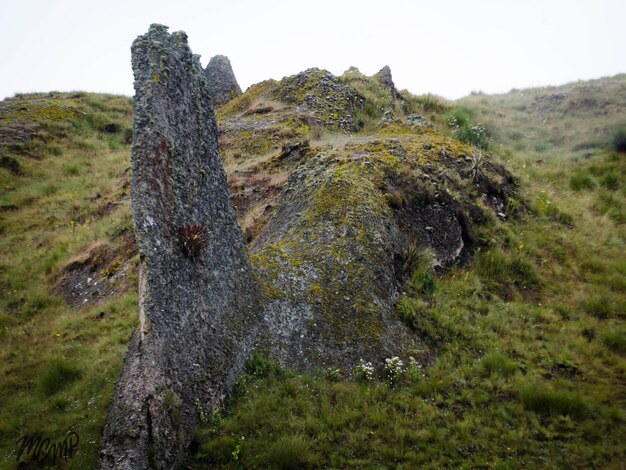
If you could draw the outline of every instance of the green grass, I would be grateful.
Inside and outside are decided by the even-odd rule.
[[[577,191],[584,190],[592,190],[597,186],[592,176],[586,173],[577,173],[579,174],[572,175],[570,179],[570,186],[573,190]]]
[[[514,374],[518,368],[518,364],[503,354],[497,351],[486,354],[479,362],[481,368],[487,375],[496,374],[500,374],[504,376],[508,376]]]
[[[483,122],[489,134],[489,150],[515,174],[520,193],[505,206],[506,221],[489,218],[474,232],[474,257],[445,271],[429,269],[415,249],[397,307],[397,318],[409,326],[406,332],[425,342],[395,353],[404,362],[404,370],[391,385],[385,376],[384,363],[374,364],[374,380],[360,380],[352,371],[329,369],[303,374],[285,370],[261,355],[253,354],[224,409],[203,417],[186,464],[191,468],[620,468],[626,436],[626,357],[625,160],[614,140],[616,125],[624,117],[624,76],[564,86],[562,102],[550,97],[561,89],[540,89],[493,96],[476,94],[454,104],[428,94],[418,98],[404,92],[405,104],[393,103],[395,114],[421,113],[451,136],[456,131],[447,122],[451,114],[470,127]],[[128,195],[131,111],[129,98],[79,93],[27,95],[17,99],[0,124],[35,121],[39,138],[3,153],[0,168],[0,205],[10,207],[0,218],[0,468],[15,468],[15,439],[33,431],[54,439],[72,429],[81,436],[77,455],[66,464],[67,468],[95,468],[106,411],[137,316],[136,273],[131,269],[116,294],[80,308],[71,308],[55,289],[67,263],[99,241],[118,251],[133,228]],[[377,87],[355,75],[341,80],[357,84],[370,99],[359,138],[374,130],[386,106],[393,104]],[[609,103],[601,114],[583,103]],[[422,369],[407,371],[411,356],[417,359]],[[111,211],[102,211],[104,200],[114,201]],[[320,147],[334,136],[319,135]]]
[[[613,148],[617,151],[622,152],[626,152],[626,126],[621,126],[614,132],[612,140]]]
[[[521,400],[525,408],[532,411],[548,415],[567,415],[579,419],[584,418],[589,412],[589,406],[585,400],[580,394],[567,391],[556,391],[548,389],[542,384],[540,385],[529,385],[524,387],[520,393]]]
[[[606,346],[610,349],[614,351],[622,354],[626,353],[626,331],[623,327],[612,331],[605,332],[602,336],[602,340]]]
[[[16,468],[15,442],[21,435],[37,432],[53,440],[60,439],[70,430],[76,431],[81,439],[76,454],[67,464],[67,468],[95,468],[101,432],[111,395],[136,318],[135,273],[120,281],[118,294],[99,303],[78,309],[71,308],[54,288],[68,261],[96,241],[106,242],[116,251],[124,241],[117,231],[128,226],[129,205],[125,183],[129,178],[130,153],[128,144],[114,151],[106,140],[112,137],[93,127],[99,123],[117,123],[123,128],[130,126],[131,99],[123,97],[77,93],[63,94],[52,93],[25,96],[3,102],[0,124],[19,122],[33,123],[38,136],[32,144],[10,147],[11,169],[0,168],[0,206],[15,206],[15,210],[2,213],[0,226],[0,366],[0,468]],[[105,197],[118,203],[112,211],[101,217],[96,210]]]
[[[269,448],[267,462],[273,468],[284,470],[295,470],[312,467],[317,463],[318,459],[310,450],[309,439],[298,434],[293,436],[284,436],[279,439]]]
[[[80,369],[66,359],[56,358],[43,366],[42,370],[37,378],[37,389],[42,393],[49,396],[54,394],[61,390],[67,385],[79,379],[82,374]]]

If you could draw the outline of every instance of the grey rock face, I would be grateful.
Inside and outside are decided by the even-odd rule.
[[[375,74],[372,78],[377,79],[381,84],[385,88],[391,93],[392,98],[397,99],[402,99],[396,88],[392,78],[390,66],[384,66],[380,71]]]
[[[350,371],[361,359],[377,363],[397,350],[398,344],[419,346],[419,338],[409,336],[403,326],[393,318],[392,295],[395,289],[394,257],[401,234],[389,208],[372,182],[374,171],[358,168],[340,168],[330,155],[320,154],[297,167],[291,175],[276,211],[252,247],[259,268],[272,287],[270,291],[278,293],[269,301],[264,313],[272,355],[283,364],[298,370],[310,370],[316,367],[341,367]]]
[[[421,127],[428,127],[432,128],[433,124],[425,117],[419,114],[410,114],[407,118],[406,120],[407,124],[414,126]]]
[[[281,81],[278,89],[274,91],[275,98],[289,104],[295,105],[311,112],[315,117],[317,123],[331,129],[350,132],[358,130],[358,126],[354,118],[357,110],[362,109],[366,99],[350,86],[342,84],[340,80],[328,71],[313,68],[292,76],[286,77]]]
[[[205,71],[206,76],[209,83],[210,96],[214,105],[218,105],[223,104],[229,101],[233,98],[242,94],[242,91],[238,84],[228,57],[221,55],[216,55],[210,59]]]
[[[140,329],[133,336],[113,398],[104,432],[99,467],[121,469],[171,468],[180,463],[201,409],[206,412],[221,402],[241,370],[255,335],[256,315],[259,310],[256,285],[242,241],[242,235],[229,199],[226,180],[218,152],[217,131],[208,83],[197,56],[192,55],[184,32],[169,34],[165,26],[152,25],[148,33],[137,38],[132,47],[132,63],[135,76],[132,201],[136,234],[142,260],[140,274]]]

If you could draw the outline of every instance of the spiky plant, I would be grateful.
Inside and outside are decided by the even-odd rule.
[[[482,167],[484,162],[481,154],[482,153],[478,152],[473,154],[471,158],[470,165],[466,170],[470,177],[474,183],[480,179],[482,175]]]
[[[200,257],[201,251],[209,245],[211,238],[207,230],[204,226],[197,224],[186,225],[180,226],[178,230],[179,234],[182,251],[185,256],[194,262]]]

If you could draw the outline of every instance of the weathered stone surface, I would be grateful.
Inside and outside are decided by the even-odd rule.
[[[211,58],[205,70],[205,72],[209,85],[210,95],[214,105],[220,105],[229,101],[233,98],[242,94],[242,91],[235,77],[230,61],[227,56],[217,55]]]
[[[396,88],[392,78],[391,71],[390,67],[386,65],[378,72],[372,77],[380,82],[382,86],[388,90],[391,94],[392,98],[397,99],[401,99],[400,95]]]
[[[154,25],[132,45],[135,80],[132,200],[137,239],[142,261],[140,276],[140,330],[133,336],[105,427],[100,466],[104,468],[171,468],[180,463],[201,407],[205,413],[221,403],[237,377],[252,346],[299,371],[334,366],[350,371],[362,360],[382,365],[384,358],[411,350],[422,364],[433,359],[425,340],[399,321],[395,306],[408,276],[414,271],[416,252],[430,254],[432,265],[446,267],[472,253],[472,224],[482,218],[477,199],[500,212],[511,190],[510,174],[488,161],[481,163],[481,179],[468,177],[466,159],[473,150],[425,125],[421,116],[404,123],[392,115],[393,108],[372,139],[357,137],[319,148],[309,143],[300,129],[311,117],[329,129],[346,132],[358,128],[354,115],[363,108],[372,83],[377,94],[389,85],[395,91],[388,67],[375,79],[355,75],[340,79],[323,70],[311,69],[278,82],[264,82],[220,109],[237,114],[239,139],[233,139],[232,127],[226,127],[225,142],[249,153],[251,143],[260,147],[256,153],[265,154],[284,138],[275,155],[252,168],[290,172],[290,178],[273,206],[265,205],[252,247],[252,263],[247,259],[218,151],[217,134],[208,82],[197,57],[191,54],[184,33],[167,34],[167,27]],[[281,101],[287,106],[267,106],[263,113],[245,113],[246,107],[262,98]],[[255,195],[245,196],[271,176],[241,185],[245,197],[234,198],[243,206],[253,203]]]
[[[304,110],[311,112],[317,122],[330,129],[351,132],[359,129],[355,119],[355,113],[364,107],[365,99],[353,87],[344,84],[329,71],[312,68],[296,75],[285,77],[273,91],[275,98],[287,103],[296,105]]]
[[[264,315],[269,353],[283,364],[298,370],[309,370],[321,367],[338,367],[350,371],[362,360],[381,365],[386,358],[406,349],[420,351],[418,361],[428,361],[431,353],[420,337],[409,333],[398,320],[394,307],[403,286],[404,276],[412,274],[412,252],[430,252],[432,266],[443,268],[470,254],[473,248],[473,238],[468,215],[473,207],[470,183],[464,176],[465,162],[455,157],[440,157],[438,166],[424,161],[423,140],[436,140],[447,146],[452,142],[441,141],[430,128],[419,138],[407,132],[404,138],[349,142],[341,148],[306,156],[292,173],[272,216],[252,245],[252,263],[261,271],[268,297]],[[488,164],[489,180],[500,177],[501,168]],[[465,197],[456,199],[450,195],[452,191]],[[506,196],[501,192],[496,199],[505,200]]]
[[[414,335],[410,337],[393,315],[393,301],[396,284],[393,255],[401,249],[397,244],[401,239],[394,215],[374,181],[379,172],[377,165],[365,167],[348,162],[337,162],[334,155],[320,154],[299,166],[292,174],[282,194],[279,206],[253,246],[253,260],[269,284],[269,302],[264,312],[271,354],[282,363],[299,370],[310,370],[319,367],[339,367],[350,371],[361,359],[377,363],[397,350],[398,344],[418,346],[422,341]]]
[[[168,33],[166,26],[152,25],[148,33],[137,38],[132,47],[132,61],[135,78],[132,200],[136,235],[142,260],[140,274],[140,328],[133,336],[113,398],[104,432],[99,467],[121,469],[172,468],[180,462],[198,418],[198,406],[207,412],[221,402],[241,370],[255,335],[259,308],[255,281],[242,242],[242,236],[229,200],[225,174],[218,154],[217,133],[207,80],[198,59],[189,49],[185,32]]]
[[[414,114],[410,114],[406,119],[407,124],[408,124],[419,127],[421,126],[424,127],[433,127],[433,124],[425,117],[419,114],[415,113]]]

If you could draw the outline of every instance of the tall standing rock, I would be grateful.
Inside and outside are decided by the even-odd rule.
[[[113,398],[104,432],[99,467],[121,469],[171,468],[180,463],[199,415],[220,403],[243,367],[244,361],[254,339],[258,301],[254,279],[229,197],[225,173],[218,153],[217,132],[208,83],[197,56],[192,55],[184,32],[169,34],[166,26],[152,25],[148,33],[136,39],[132,47],[132,63],[135,77],[132,198],[135,228],[142,260],[140,272],[140,328],[133,336]]]
[[[210,59],[205,71],[209,84],[211,98],[214,105],[218,105],[223,104],[229,101],[233,98],[242,94],[242,91],[238,84],[228,57],[221,55],[216,55]]]

